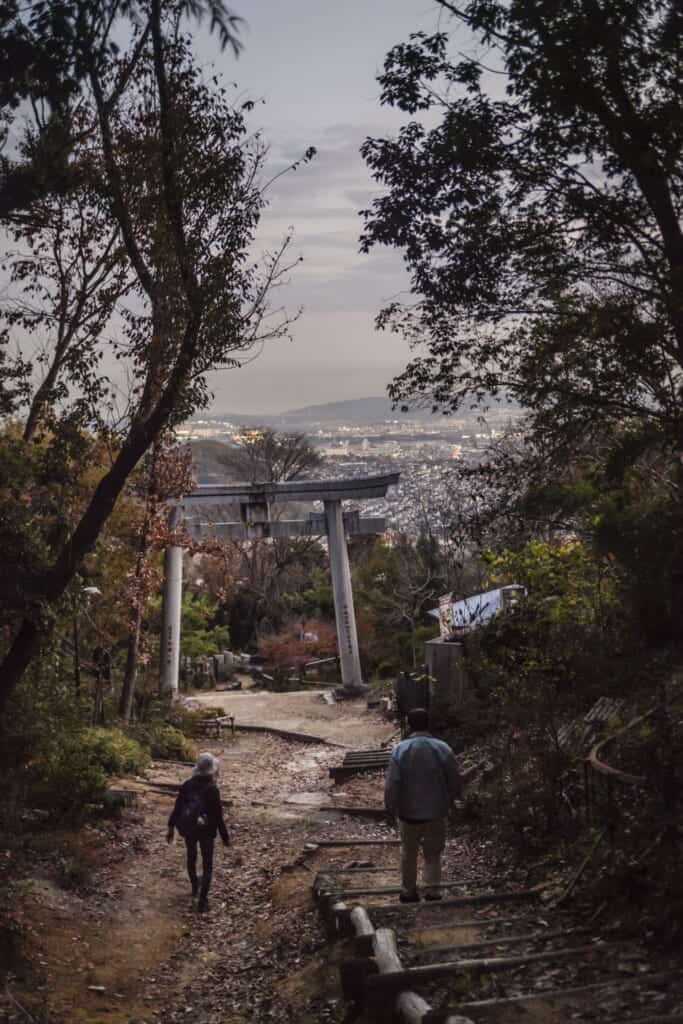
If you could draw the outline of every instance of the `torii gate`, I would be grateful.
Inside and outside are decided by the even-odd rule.
[[[344,689],[352,693],[363,689],[346,535],[379,533],[385,530],[384,517],[360,517],[357,512],[342,513],[342,501],[385,497],[389,487],[398,483],[400,473],[327,481],[296,481],[226,485],[205,485],[175,503],[170,511],[169,526],[175,527],[183,520],[188,533],[195,538],[210,536],[239,540],[270,537],[327,536],[328,542],[342,683]],[[172,546],[165,551],[161,656],[161,690],[176,695],[178,690],[182,593],[182,547]],[[279,520],[270,518],[270,506],[275,503],[323,501],[324,513],[311,513],[306,520]],[[240,521],[224,521],[227,505],[240,505]]]

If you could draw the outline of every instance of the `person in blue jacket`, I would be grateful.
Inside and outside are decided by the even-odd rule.
[[[395,747],[385,776],[385,805],[387,810],[399,820],[401,840],[401,902],[417,902],[419,898],[417,886],[417,865],[419,849],[422,848],[424,859],[423,880],[426,900],[441,900],[441,856],[445,846],[446,821],[452,802],[462,796],[462,781],[453,752],[446,743],[433,737],[428,730],[428,712],[422,708],[413,708],[407,715],[409,735]]]

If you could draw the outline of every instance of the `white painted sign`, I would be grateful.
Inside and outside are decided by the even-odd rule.
[[[450,636],[453,630],[452,591],[439,598],[438,616],[439,620],[440,637],[444,638]]]

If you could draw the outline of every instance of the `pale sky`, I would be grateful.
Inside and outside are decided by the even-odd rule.
[[[216,44],[202,32],[197,45],[207,62],[214,60],[227,81],[236,81],[243,96],[261,101],[251,116],[251,127],[260,128],[271,146],[270,157],[274,171],[297,158],[310,145],[319,151],[314,161],[275,183],[261,224],[260,244],[274,246],[291,224],[295,231],[293,253],[305,257],[290,286],[278,296],[292,310],[303,304],[305,313],[293,327],[294,341],[270,343],[258,359],[241,369],[212,375],[211,384],[216,396],[211,411],[274,412],[322,402],[382,394],[391,379],[408,362],[407,346],[397,337],[374,331],[373,319],[384,302],[407,288],[399,252],[384,249],[365,257],[358,252],[362,220],[357,214],[377,191],[358,150],[365,137],[393,134],[404,118],[380,105],[377,77],[390,46],[406,40],[411,32],[445,27],[438,8],[427,0],[312,0],[233,0],[229,6],[247,20],[242,33],[244,48],[237,60],[229,52],[216,56]]]

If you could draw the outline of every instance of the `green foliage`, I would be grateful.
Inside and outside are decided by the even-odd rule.
[[[47,808],[56,820],[66,817],[82,817],[88,803],[96,802],[101,799],[106,788],[107,777],[104,768],[93,756],[92,752],[81,745],[80,738],[77,734],[65,737],[51,745],[46,745],[29,767],[29,775],[31,799],[41,806]]]
[[[0,724],[0,768],[6,781],[2,795],[2,816],[17,827],[22,808],[36,806],[49,810],[52,820],[82,817],[88,805],[99,801],[106,787],[108,776],[143,772],[149,763],[148,753],[135,739],[122,730],[94,727],[86,723],[90,715],[90,708],[81,706],[74,698],[72,678],[61,674],[62,661],[57,655],[52,661],[46,656],[39,672],[33,672],[23,680]]]
[[[435,574],[433,549],[424,537],[413,543],[407,536],[397,536],[391,546],[379,537],[360,557],[356,555],[354,599],[362,631],[365,626],[368,632],[363,645],[370,664],[369,668],[383,674],[393,673],[399,669],[414,668],[423,662],[423,642],[438,633],[436,624],[425,615],[434,604],[443,584]]]
[[[651,423],[654,415],[676,441],[680,401],[675,381],[680,373],[683,332],[677,282],[681,264],[679,221],[682,197],[678,172],[683,99],[676,71],[683,54],[680,14],[673,0],[644,4],[618,2],[589,9],[579,0],[554,7],[540,0],[512,5],[499,0],[473,0],[462,14],[444,3],[484,46],[494,40],[507,86],[504,94],[493,93],[486,69],[473,57],[464,57],[446,33],[416,34],[388,54],[380,80],[383,101],[411,117],[395,138],[367,140],[362,151],[384,193],[366,213],[365,248],[384,243],[403,249],[418,302],[392,303],[378,319],[428,347],[393,385],[394,398],[426,397],[439,407],[455,408],[466,400],[513,393],[535,412],[537,429],[565,437],[600,419],[630,415]],[[677,238],[675,253],[666,239]]]
[[[286,602],[293,613],[306,619],[323,617],[334,620],[334,603],[329,566],[313,566],[308,574],[308,578],[302,588],[297,588],[285,595]]]
[[[143,745],[149,748],[152,758],[185,761],[192,761],[195,757],[195,747],[182,730],[178,726],[165,722],[154,722],[147,725],[137,726],[134,731],[136,736]],[[188,722],[188,732],[191,727]]]
[[[601,626],[608,623],[611,614],[616,608],[619,594],[619,578],[607,559],[602,558],[579,540],[551,543],[539,540],[530,540],[520,551],[485,552],[483,556],[488,568],[493,586],[518,583],[527,588],[528,599],[534,606],[542,602],[548,602],[547,611],[542,617],[550,622]]]
[[[181,627],[181,655],[196,658],[206,657],[218,654],[222,650],[229,646],[229,629],[225,626],[214,625],[218,607],[206,593],[199,594],[186,591],[183,596]]]
[[[494,736],[496,772],[480,793],[471,812],[489,822],[496,821],[523,850],[535,851],[559,838],[572,839],[580,825],[576,812],[581,800],[581,779],[571,756],[559,746],[558,733],[564,723],[586,711],[597,697],[619,692],[624,683],[620,660],[623,638],[618,618],[620,593],[619,578],[610,564],[577,539],[556,544],[535,540],[516,551],[488,552],[485,557],[492,584],[518,583],[526,587],[529,595],[466,637],[466,666],[470,684],[468,698],[460,713],[460,727],[469,741]]]
[[[620,652],[621,633],[618,620],[618,580],[608,564],[578,540],[555,545],[533,540],[518,551],[485,554],[493,584],[519,583],[527,588],[528,596],[504,613],[499,614],[468,640],[468,666],[477,687],[498,705],[506,720],[527,731],[541,734],[549,744],[556,745],[556,735],[563,716],[587,699],[597,684],[607,688],[609,675],[604,672],[606,660]]]
[[[75,737],[75,741],[89,758],[99,764],[108,775],[139,774],[148,767],[149,757],[136,740],[118,728],[88,727]]]
[[[215,76],[206,76],[183,26],[189,11],[184,3],[165,3],[135,9],[136,32],[130,33],[116,15],[95,4],[57,6],[62,27],[77,37],[76,52],[87,62],[72,79],[74,109],[54,118],[42,102],[27,104],[12,147],[30,166],[33,146],[46,135],[46,122],[62,127],[62,156],[71,168],[89,168],[71,189],[38,188],[29,216],[11,217],[12,203],[0,208],[13,242],[2,265],[13,300],[2,305],[2,366],[12,387],[22,385],[14,407],[26,413],[22,443],[44,445],[52,499],[47,504],[40,489],[24,487],[21,496],[31,512],[26,536],[49,541],[49,555],[36,574],[27,566],[32,550],[8,567],[3,597],[12,599],[11,655],[3,661],[0,676],[0,709],[4,708],[29,661],[38,655],[44,633],[41,620],[53,617],[106,525],[135,467],[164,432],[210,401],[206,375],[215,367],[237,367],[236,356],[266,338],[287,336],[289,317],[269,311],[268,292],[289,269],[287,238],[259,263],[247,258],[265,200],[258,178],[267,150],[245,123],[250,105],[237,103]],[[0,36],[0,52],[15,29],[43,41],[53,33],[51,3],[36,20],[11,3]],[[3,91],[5,105],[33,92],[26,79],[27,63],[20,61],[17,79],[10,60]],[[233,38],[234,18],[220,2],[211,4],[212,24],[225,42]],[[117,363],[117,377],[129,379],[128,414],[121,420],[108,371]],[[88,446],[106,448],[104,462],[88,458]],[[4,342],[10,334],[18,355],[11,363]],[[11,412],[11,394],[2,387],[0,405]],[[79,37],[84,24],[89,24],[87,46]],[[118,46],[108,37],[124,27]],[[108,329],[118,314],[116,340]],[[199,16],[205,7],[192,3],[192,15]],[[91,462],[96,469],[88,478],[83,472]],[[134,293],[134,304],[118,301]],[[12,488],[3,477],[0,491]]]
[[[138,742],[119,730],[89,727],[72,732],[68,732],[45,739],[41,747],[27,765],[27,769],[32,799],[49,810],[55,818],[70,816],[80,817],[85,813],[86,805],[100,800],[107,785],[107,776],[132,773],[137,774],[145,770],[149,762],[148,755]]]
[[[381,677],[395,677],[398,671],[405,671],[423,663],[424,644],[439,634],[437,625],[420,624],[413,631],[408,627],[397,627],[374,634],[370,643],[369,652],[372,658],[373,670]]]
[[[598,595],[606,590],[611,605],[616,597],[621,603],[620,615],[634,642],[659,647],[677,638],[678,628],[672,572],[683,560],[683,521],[680,511],[679,470],[671,443],[663,437],[661,431],[627,419],[619,423],[603,424],[598,435],[567,445],[562,459],[536,439],[507,452],[500,448],[485,466],[476,471],[477,480],[469,479],[478,496],[487,491],[487,523],[482,531],[480,523],[473,523],[472,535],[518,550],[529,538],[573,536],[581,539],[594,565],[578,566]],[[602,575],[601,588],[595,588],[596,575]]]

